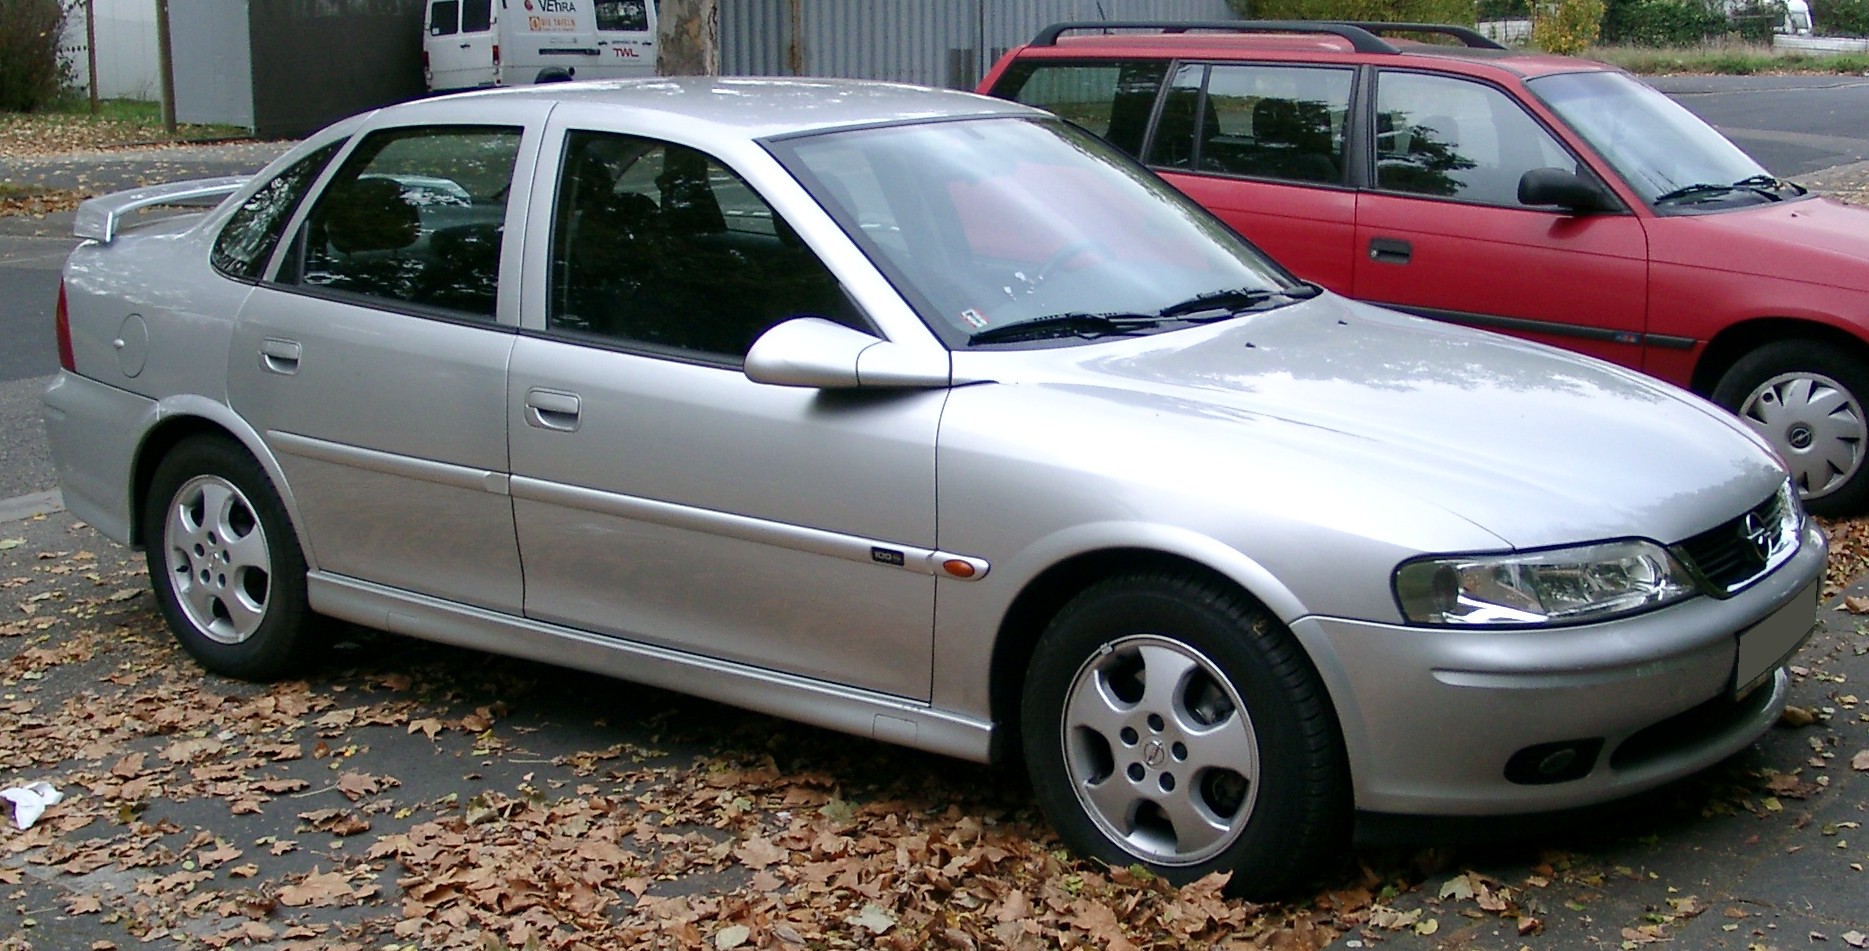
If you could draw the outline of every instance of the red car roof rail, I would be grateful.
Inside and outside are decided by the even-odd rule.
[[[1349,40],[1355,52],[1396,54],[1399,49],[1376,34],[1382,32],[1428,33],[1452,37],[1473,48],[1506,49],[1502,45],[1470,28],[1455,25],[1334,21],[1242,21],[1179,22],[1161,21],[1084,21],[1053,24],[1041,30],[1032,41],[1031,46],[1055,46],[1059,37],[1066,32],[1122,30],[1147,30],[1178,34],[1196,30],[1253,33],[1304,33],[1333,35]]]

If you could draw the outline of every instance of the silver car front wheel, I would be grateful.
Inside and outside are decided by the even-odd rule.
[[[1210,660],[1178,640],[1139,634],[1107,645],[1085,663],[1069,688],[1060,737],[1068,780],[1088,815],[1102,831],[1140,859],[1171,866],[1198,864],[1216,855],[1237,839],[1250,815],[1259,780],[1259,752],[1251,720],[1236,691]]]
[[[1112,865],[1140,864],[1179,884],[1215,871],[1232,871],[1232,891],[1249,898],[1274,898],[1304,883],[1329,863],[1342,860],[1350,824],[1348,778],[1339,728],[1322,683],[1291,633],[1241,591],[1199,574],[1172,570],[1115,577],[1089,587],[1064,606],[1045,629],[1028,666],[1021,710],[1021,732],[1027,769],[1038,801],[1062,839],[1077,852]]]
[[[299,667],[313,648],[313,618],[307,606],[304,561],[297,538],[269,478],[245,450],[225,438],[197,436],[175,445],[156,467],[142,505],[142,537],[157,604],[180,644],[203,666],[217,673],[249,680],[272,680]]]

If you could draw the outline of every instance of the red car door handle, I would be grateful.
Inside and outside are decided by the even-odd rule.
[[[1369,241],[1369,256],[1372,261],[1396,264],[1408,264],[1411,256],[1413,246],[1407,241],[1399,239],[1377,237]]]

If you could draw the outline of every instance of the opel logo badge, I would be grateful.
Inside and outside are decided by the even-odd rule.
[[[1762,560],[1770,556],[1770,533],[1764,520],[1755,512],[1745,514],[1740,530],[1741,537],[1752,545]]]
[[[1152,769],[1160,767],[1166,758],[1166,751],[1162,743],[1158,740],[1152,740],[1145,746],[1143,759],[1146,766]]]

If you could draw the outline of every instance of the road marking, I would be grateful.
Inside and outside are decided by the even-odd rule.
[[[0,500],[0,524],[64,511],[61,493],[57,489]]]

